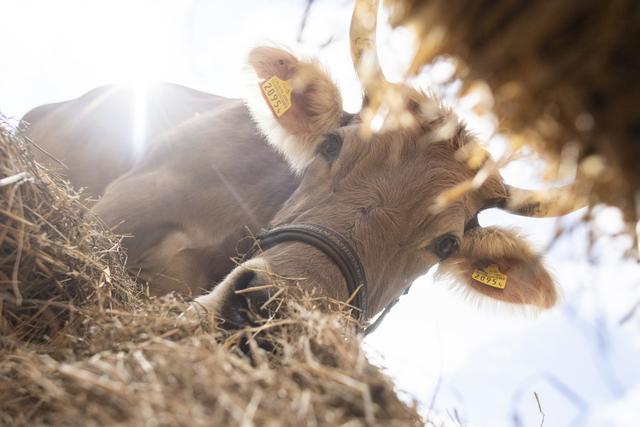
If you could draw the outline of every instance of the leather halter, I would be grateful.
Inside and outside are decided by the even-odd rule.
[[[358,255],[349,242],[341,235],[332,229],[315,224],[304,223],[279,226],[257,233],[253,247],[241,258],[243,262],[251,258],[260,250],[266,250],[284,242],[298,242],[310,245],[322,252],[336,265],[345,279],[351,303],[359,312],[355,317],[359,320],[367,320],[367,282],[364,269]]]
[[[354,316],[358,320],[363,321],[367,319],[368,285],[364,269],[359,257],[349,242],[339,233],[329,228],[315,224],[304,223],[278,226],[261,232],[257,234],[253,245],[242,258],[242,262],[249,260],[260,250],[264,251],[284,242],[298,242],[308,244],[321,251],[338,267],[346,282],[349,295],[349,303],[357,309],[360,314]],[[364,336],[368,335],[378,327],[394,305],[399,301],[398,297],[385,306],[373,323],[363,328]],[[408,293],[410,285],[404,290],[403,295]]]

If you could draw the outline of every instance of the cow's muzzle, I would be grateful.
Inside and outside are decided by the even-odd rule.
[[[255,258],[235,268],[211,293],[198,297],[192,305],[192,312],[197,313],[200,317],[207,316],[215,321],[218,327],[224,330],[233,331],[249,326],[258,326],[264,323],[266,319],[273,316],[273,311],[269,309],[269,303],[275,293],[275,285],[266,271],[266,263],[260,258]]]
[[[218,315],[220,328],[227,330],[233,330],[249,326],[258,326],[274,314],[268,307],[271,298],[275,293],[273,290],[275,286],[262,279],[260,275],[254,271],[249,270],[245,270],[237,278],[234,282],[230,284],[231,288],[221,305]]]

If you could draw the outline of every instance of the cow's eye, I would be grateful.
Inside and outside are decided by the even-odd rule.
[[[327,134],[324,141],[319,148],[319,151],[326,160],[329,161],[335,160],[338,156],[340,152],[342,145],[342,139],[339,135],[335,134]]]
[[[459,247],[459,243],[458,239],[454,236],[450,234],[446,234],[437,238],[433,243],[433,250],[436,255],[442,260],[446,259],[457,251]]]

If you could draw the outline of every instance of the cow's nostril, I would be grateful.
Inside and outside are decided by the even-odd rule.
[[[253,286],[252,283],[256,276],[255,272],[250,270],[246,270],[239,276],[234,284],[235,291],[240,291],[245,290]]]
[[[259,319],[268,317],[269,312],[264,305],[269,301],[270,295],[269,289],[263,288],[264,282],[257,272],[246,270],[236,277],[232,285],[233,287],[232,296],[226,301],[225,308],[227,312],[232,311],[234,315],[229,317],[235,318],[239,315],[243,316],[245,321],[242,323],[251,324]]]
[[[218,325],[221,329],[229,331],[236,331],[245,327],[254,327],[262,325],[275,315],[274,309],[278,305],[270,300],[274,294],[270,286],[270,277],[259,270],[255,271],[241,266],[228,277],[226,281],[220,284],[217,302],[218,306],[216,314],[219,321]]]

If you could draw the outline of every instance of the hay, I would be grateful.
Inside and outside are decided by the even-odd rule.
[[[297,426],[422,425],[415,410],[400,401],[387,377],[368,362],[345,313],[323,314],[317,310],[317,298],[289,298],[279,301],[280,315],[251,329],[226,334],[210,325],[208,321],[181,315],[189,305],[176,295],[150,299],[123,269],[124,255],[115,236],[104,230],[82,205],[82,198],[63,181],[33,162],[27,154],[31,144],[7,127],[0,127],[0,238],[2,242],[0,264],[0,318],[3,324],[0,345],[0,425],[232,425]]]
[[[604,202],[620,207],[629,221],[638,219],[640,202],[640,109],[640,84],[637,77],[640,73],[640,55],[637,50],[640,37],[640,3],[634,0],[621,0],[606,2],[576,0],[519,2],[506,0],[483,0],[472,2],[460,0],[387,0],[392,26],[402,25],[412,28],[417,36],[418,48],[409,74],[416,74],[423,65],[443,56],[454,57],[457,64],[457,76],[463,80],[468,90],[479,86],[478,82],[486,82],[493,93],[494,110],[500,120],[501,130],[510,135],[516,149],[524,142],[534,146],[549,160],[561,167],[563,161],[579,162],[579,177],[593,187],[588,189],[593,203]]]
[[[80,333],[88,314],[109,309],[126,309],[132,305],[135,297],[135,287],[124,269],[124,255],[116,238],[105,231],[83,206],[81,197],[60,177],[46,172],[41,166],[30,160],[27,150],[27,142],[21,137],[12,135],[9,126],[2,126],[2,116],[0,116],[0,281],[0,327],[4,340],[13,339],[20,341],[31,340],[62,347],[69,336]]]

